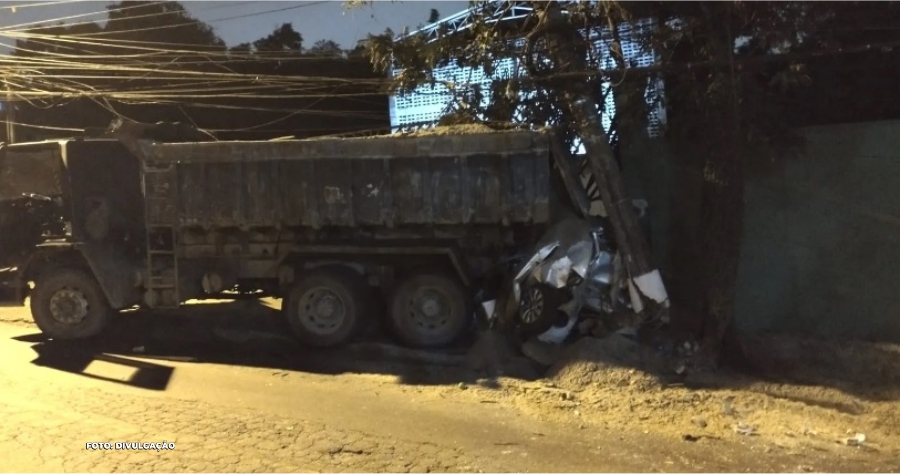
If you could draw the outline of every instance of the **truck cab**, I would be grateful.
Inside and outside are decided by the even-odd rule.
[[[59,336],[81,337],[93,334],[77,322],[110,306],[128,305],[130,298],[113,279],[122,277],[121,272],[98,271],[111,260],[118,260],[117,269],[139,264],[143,218],[139,161],[116,140],[95,139],[91,140],[58,140],[0,146],[0,296],[5,304],[23,305],[29,296],[36,322],[43,331]],[[70,321],[71,331],[67,331],[66,321]],[[100,282],[95,275],[105,275]]]

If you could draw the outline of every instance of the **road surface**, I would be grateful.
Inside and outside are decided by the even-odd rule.
[[[424,396],[437,383],[462,391],[466,388],[450,370],[406,366],[331,354],[286,354],[277,341],[218,344],[192,337],[186,326],[160,324],[128,329],[132,338],[119,338],[113,343],[61,343],[42,340],[22,309],[1,309],[0,314],[0,416],[0,471],[37,472],[318,472],[325,471],[454,472],[764,471],[833,470],[842,467],[815,457],[763,455],[765,446],[722,442],[713,450],[709,444],[677,441],[647,433],[625,433],[600,427],[546,422],[497,403],[480,403],[469,398]],[[158,443],[174,443],[174,450],[88,450],[86,443]]]

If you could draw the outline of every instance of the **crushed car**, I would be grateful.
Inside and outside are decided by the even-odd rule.
[[[498,326],[512,332],[523,339],[534,338],[546,343],[560,344],[568,338],[581,319],[590,318],[611,332],[626,326],[636,326],[645,321],[637,315],[644,309],[638,289],[629,277],[611,234],[609,221],[602,217],[590,216],[584,218],[572,216],[555,223],[528,251],[511,260],[507,277],[495,299],[482,302],[481,314],[492,326]],[[646,215],[646,202],[640,201],[634,204]]]

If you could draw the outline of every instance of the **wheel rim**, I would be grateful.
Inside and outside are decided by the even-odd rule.
[[[424,287],[417,290],[407,302],[407,313],[415,330],[423,334],[431,334],[440,333],[449,325],[452,318],[453,305],[451,296],[436,288]]]
[[[89,302],[85,294],[79,290],[67,287],[57,290],[50,299],[49,307],[52,318],[56,321],[64,324],[73,325],[81,323],[88,315],[90,308]]]
[[[343,324],[347,315],[347,309],[345,303],[337,293],[330,288],[319,287],[311,289],[304,293],[297,304],[299,320],[303,327],[314,333],[321,335],[330,335],[337,331]]]
[[[523,296],[523,300],[521,303],[522,310],[520,316],[523,323],[530,324],[537,322],[544,310],[544,299],[543,294],[539,288],[530,288]]]

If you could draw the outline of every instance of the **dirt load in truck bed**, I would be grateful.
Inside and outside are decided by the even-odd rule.
[[[410,158],[421,159],[444,156],[530,153],[549,154],[549,134],[536,131],[493,131],[489,129],[475,129],[468,127],[446,127],[452,130],[440,130],[359,138],[321,138],[301,140],[266,141],[235,141],[180,143],[158,143],[143,141],[136,143],[138,154],[150,161],[169,162],[238,161],[297,160],[327,158],[362,159],[377,158],[389,159]]]

